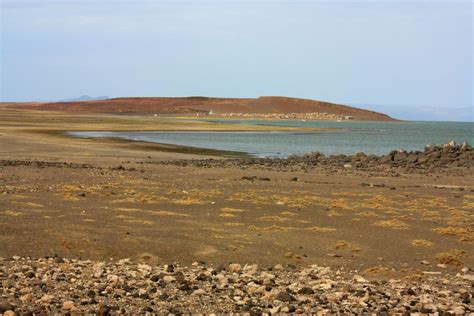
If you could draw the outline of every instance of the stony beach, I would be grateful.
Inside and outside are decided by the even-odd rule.
[[[375,313],[379,315],[420,313],[424,314],[461,315],[474,312],[474,305],[472,294],[473,272],[466,267],[452,273],[432,272],[429,267],[410,278],[385,280],[367,279],[355,271],[325,267],[314,265],[298,268],[292,265],[277,265],[265,268],[250,264],[242,265],[235,263],[224,266],[211,266],[197,262],[189,266],[181,266],[177,264],[153,265],[134,263],[127,259],[111,262],[102,262],[54,257],[35,259],[16,257],[0,260],[0,278],[2,289],[0,301],[0,313],[7,315],[82,313],[103,315],[125,313],[154,313],[165,314],[202,313],[241,313],[253,315],[283,313],[309,313],[321,315],[339,313]]]
[[[327,156],[319,152],[311,153],[301,156],[291,156],[288,158],[247,158],[219,160],[213,159],[191,159],[167,161],[159,163],[166,164],[185,166],[189,165],[208,168],[217,167],[223,167],[244,168],[253,167],[269,169],[275,169],[281,171],[290,171],[301,170],[305,171],[316,168],[327,169],[325,170],[350,169],[365,171],[394,172],[398,171],[416,173],[427,173],[435,171],[446,171],[451,172],[456,171],[456,168],[474,168],[474,148],[467,143],[458,144],[453,141],[448,143],[440,145],[430,144],[425,146],[424,151],[418,151],[394,150],[385,155],[367,155],[362,152],[352,155],[343,155],[345,154]]]

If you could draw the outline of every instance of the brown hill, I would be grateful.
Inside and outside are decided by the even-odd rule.
[[[77,112],[103,113],[114,114],[132,114],[136,115],[151,114],[207,113],[211,111],[216,114],[241,113],[323,113],[336,115],[351,116],[356,120],[385,121],[396,121],[385,114],[344,105],[315,100],[283,97],[236,98],[189,97],[178,97],[174,98],[162,97],[127,97],[113,99],[75,102],[29,103],[0,103],[0,107],[7,108]]]

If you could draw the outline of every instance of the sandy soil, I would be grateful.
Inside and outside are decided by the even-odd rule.
[[[184,167],[151,163],[164,160],[194,158],[230,154],[211,151],[195,151],[172,146],[139,144],[110,140],[69,139],[58,132],[64,130],[94,130],[100,126],[103,130],[164,129],[220,129],[229,127],[168,119],[149,122],[149,118],[71,117],[65,114],[2,111],[0,117],[0,256],[7,257],[15,255],[37,257],[56,254],[61,257],[105,260],[127,258],[148,263],[191,262],[198,260],[217,264],[235,262],[273,266],[278,263],[301,265],[317,264],[361,270],[366,274],[385,276],[411,274],[418,270],[446,270],[473,265],[474,241],[473,224],[474,190],[473,171],[466,168],[464,176],[432,173],[425,174],[373,175],[368,172],[324,170],[285,172],[257,169]],[[254,182],[242,178],[257,176]]]

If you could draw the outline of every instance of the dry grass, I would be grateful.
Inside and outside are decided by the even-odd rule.
[[[374,195],[372,194],[366,193],[354,192],[351,191],[347,192],[335,192],[331,193],[331,195],[338,196],[356,197],[363,197],[368,198],[366,197],[371,197]]]
[[[0,213],[1,214],[7,216],[15,217],[23,215],[24,214],[20,212],[10,211],[12,210],[7,210]]]
[[[8,197],[11,199],[23,199],[30,198],[29,196],[17,194],[13,194]]]
[[[347,242],[343,240],[338,240],[340,241],[337,241],[335,245],[335,249],[343,249],[348,248],[350,244]]]
[[[432,247],[434,243],[428,240],[420,239],[416,239],[411,241],[411,245],[417,247],[427,247],[425,248]]]
[[[244,226],[244,224],[239,222],[228,222],[223,224],[226,226],[233,227],[240,226]]]
[[[361,212],[356,214],[357,216],[370,217],[377,217],[381,216],[376,213],[372,211],[364,211],[366,212]]]
[[[432,230],[442,235],[447,236],[459,236],[457,235],[468,233],[468,231],[466,228],[454,227],[439,227]]]
[[[152,215],[159,216],[173,216],[186,217],[190,216],[188,214],[184,214],[176,212],[168,211],[147,211],[147,213]]]
[[[129,223],[140,224],[147,225],[151,225],[155,223],[152,221],[140,219],[135,217],[122,215],[119,215],[115,217]]]
[[[463,204],[463,208],[470,210],[474,209],[474,201],[464,201]]]
[[[272,232],[288,232],[290,229],[290,227],[283,227],[275,225],[271,225],[273,226],[263,228],[263,231]]]
[[[330,206],[334,203],[334,205],[340,207],[342,199],[338,200],[326,199],[315,195],[307,194],[302,195],[302,192],[292,191],[284,192],[287,194],[270,194],[274,192],[268,190],[246,190],[248,191],[234,193],[229,198],[229,200],[254,203],[254,204],[271,205],[278,205],[285,206],[291,209],[299,209],[311,206],[319,205]]]
[[[441,253],[436,254],[436,259],[438,263],[443,264],[458,266],[462,266],[465,264],[464,263],[463,259],[467,257],[467,255],[466,251],[458,249],[454,249],[449,252]]]
[[[305,230],[317,233],[325,233],[332,232],[336,231],[336,229],[331,227],[323,227],[317,226],[313,226],[311,227],[305,228]]]
[[[78,198],[77,194],[69,193],[64,193],[63,195],[63,199],[69,201],[79,201],[79,196]]]
[[[350,209],[349,204],[347,200],[343,198],[337,198],[339,199],[334,199],[330,200],[329,206],[334,209]]]
[[[214,198],[222,195],[222,193],[221,191],[216,189],[202,190],[197,189],[193,189],[191,190],[186,192],[186,195],[189,197],[199,199],[204,199],[202,198],[209,199]]]
[[[245,212],[248,210],[234,208],[226,207],[222,208],[219,210],[226,213],[232,213],[236,212],[238,213]]]
[[[33,208],[42,208],[45,206],[43,205],[38,203],[28,202],[15,202],[13,203],[18,204],[26,207]]]
[[[290,220],[287,218],[278,216],[274,216],[266,215],[268,216],[263,216],[257,219],[264,221],[269,221],[284,222]]]
[[[432,230],[442,235],[447,236],[457,236],[459,237],[459,241],[466,242],[470,242],[470,243],[474,242],[474,233],[468,229],[467,228],[455,227],[439,227]]]
[[[61,187],[58,191],[63,197],[64,200],[73,201],[79,201],[80,199],[81,198],[77,195],[80,193],[95,194],[103,188],[99,185],[96,185],[87,187],[82,185],[70,184],[66,184]]]
[[[121,212],[139,212],[143,210],[136,208],[135,208],[117,208],[114,210]]]
[[[390,268],[381,266],[374,266],[376,267],[371,267],[364,270],[363,273],[367,275],[385,275],[390,273]]]
[[[209,203],[203,200],[190,197],[186,197],[184,198],[172,201],[172,203],[180,205],[203,205]]]
[[[236,215],[231,213],[221,213],[220,212],[219,217],[223,217],[230,218],[236,217]]]
[[[169,199],[163,196],[159,196],[143,193],[127,192],[127,196],[125,198],[119,199],[112,201],[112,203],[140,203],[155,204],[165,202]]]
[[[341,213],[335,210],[330,210],[332,211],[327,212],[327,216],[332,217],[339,217],[344,216]]]
[[[405,223],[397,219],[393,219],[391,220],[387,220],[375,222],[373,225],[381,227],[386,228],[397,230],[405,230],[409,228],[409,226]]]
[[[474,215],[471,215],[471,211],[474,207],[467,211],[456,208],[449,208],[448,211],[449,215],[445,217],[447,218],[446,224],[450,226],[456,226],[461,225],[469,219],[474,219]]]

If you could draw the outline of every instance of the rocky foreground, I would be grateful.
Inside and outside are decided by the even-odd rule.
[[[342,169],[350,169],[372,171],[401,170],[411,172],[424,172],[432,170],[441,170],[451,168],[474,168],[474,148],[470,145],[466,143],[458,144],[452,141],[442,145],[427,145],[423,151],[394,150],[385,155],[367,155],[363,152],[352,155],[343,155],[345,154],[327,156],[321,153],[317,152],[306,154],[302,156],[291,156],[287,158],[246,158],[234,159],[178,160],[162,162],[159,163],[185,166],[210,167],[257,167],[269,169],[275,169],[283,171],[294,170],[306,170],[319,167],[333,170]]]
[[[79,312],[96,313],[102,315],[113,313],[143,313],[147,312],[179,314],[189,312],[235,312],[255,314],[270,313],[316,313],[321,314],[341,312],[362,313],[366,312],[384,314],[400,313],[404,314],[417,312],[426,313],[438,312],[442,315],[473,313],[474,309],[473,293],[474,275],[467,267],[443,276],[438,272],[423,271],[402,280],[370,281],[360,275],[355,271],[337,270],[313,265],[300,269],[290,265],[285,267],[280,264],[266,270],[255,265],[231,264],[227,266],[212,267],[201,263],[195,263],[190,267],[183,267],[176,264],[154,266],[134,263],[127,259],[106,263],[53,257],[37,259],[14,257],[0,261],[0,312],[5,315]]]

